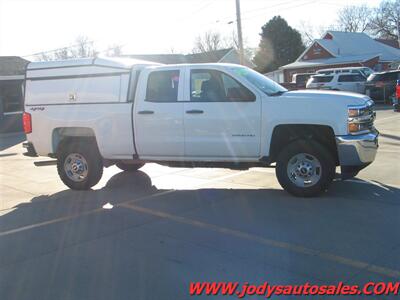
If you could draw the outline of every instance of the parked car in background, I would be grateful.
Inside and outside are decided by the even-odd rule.
[[[321,89],[341,91],[347,91],[359,93],[365,93],[365,87],[366,77],[365,77],[359,73],[353,73],[349,72],[347,73],[332,73],[328,75],[322,74],[313,75],[308,81],[306,87],[308,89]]]
[[[374,72],[371,68],[367,67],[347,67],[343,68],[339,68],[323,69],[317,71],[316,73],[319,74],[323,74],[327,75],[339,73],[357,73],[362,75],[367,78],[370,75]]]
[[[380,101],[385,102],[390,100],[394,96],[396,83],[400,78],[400,70],[389,71],[376,73],[371,74],[368,78],[365,86],[366,90],[365,93],[369,96],[375,101]]]
[[[306,84],[309,79],[312,75],[315,75],[315,73],[297,73],[292,76],[292,84],[294,84],[297,90],[298,89],[302,89],[306,88]]]

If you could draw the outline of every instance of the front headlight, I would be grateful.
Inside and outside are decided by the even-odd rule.
[[[360,134],[368,132],[372,130],[373,126],[373,122],[375,118],[375,113],[373,110],[373,106],[369,101],[366,105],[360,106],[348,106],[348,134]]]
[[[348,108],[348,117],[355,117],[359,116],[359,109],[353,108]]]
[[[353,123],[349,122],[348,125],[348,132],[350,133],[354,133],[352,134],[359,132],[360,130],[360,124],[356,123]]]

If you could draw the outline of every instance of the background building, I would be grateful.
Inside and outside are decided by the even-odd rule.
[[[284,73],[285,82],[290,82],[294,73],[312,73],[320,69],[328,68],[364,66],[372,68],[376,71],[380,71],[388,69],[391,63],[400,60],[400,49],[396,48],[395,45],[389,46],[389,42],[384,42],[381,40],[375,40],[364,33],[352,32],[329,31],[324,34],[323,39],[317,39],[298,57],[296,61],[280,68]]]
[[[159,63],[168,64],[193,63],[229,63],[240,64],[240,60],[238,51],[234,48],[227,48],[203,53],[187,54],[147,54],[139,55],[141,54],[122,55],[122,57],[127,57],[137,59],[145,60]],[[253,68],[254,64],[250,60],[245,58],[244,64],[249,67]]]

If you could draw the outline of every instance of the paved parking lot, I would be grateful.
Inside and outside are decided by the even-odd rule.
[[[34,167],[33,160],[22,155],[22,136],[2,136],[0,146],[0,299],[189,299],[188,285],[190,281],[235,281],[257,283],[268,281],[274,284],[302,284],[306,282],[334,284],[341,281],[351,284],[364,283],[370,281],[395,281],[400,279],[400,114],[383,109],[378,111],[377,126],[381,133],[379,153],[374,164],[364,170],[354,179],[346,182],[336,181],[326,195],[310,199],[294,198],[282,190],[277,182],[273,169],[252,168],[246,171],[219,169],[194,169],[172,168],[149,164],[136,173],[121,172],[115,167],[106,168],[102,181],[91,191],[81,192],[68,190],[59,180],[54,166]]]

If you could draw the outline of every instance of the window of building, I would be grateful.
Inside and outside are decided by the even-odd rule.
[[[191,101],[218,102],[255,101],[256,97],[252,92],[232,77],[220,71],[200,69],[200,70],[191,70],[191,85],[190,89],[191,97]]]
[[[314,48],[313,50],[313,54],[316,55],[320,55],[322,51],[322,49],[320,48]]]
[[[148,78],[146,96],[146,101],[157,102],[176,102],[177,100],[179,84],[179,70],[169,70],[167,71],[154,71],[149,74]]]
[[[19,80],[9,80],[5,81],[0,81],[0,102],[2,106],[3,113],[7,114],[18,113],[23,112],[23,103],[22,86],[22,82]]]

